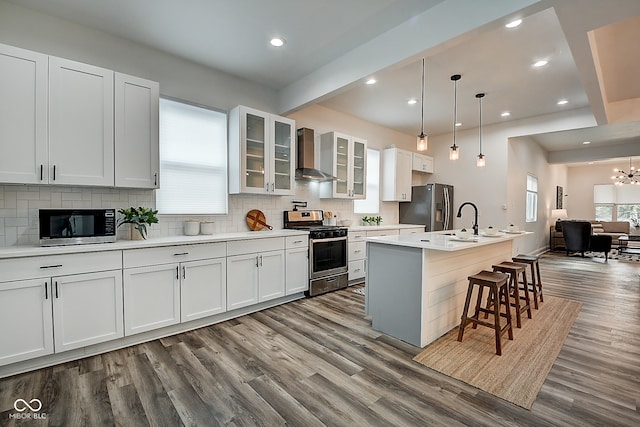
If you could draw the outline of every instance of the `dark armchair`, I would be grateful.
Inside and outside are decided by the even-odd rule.
[[[612,242],[611,236],[601,235],[592,235],[591,223],[587,221],[562,221],[562,228],[567,256],[571,252],[580,252],[584,258],[584,251],[604,252],[605,256],[605,260],[608,260],[608,254],[611,250]]]

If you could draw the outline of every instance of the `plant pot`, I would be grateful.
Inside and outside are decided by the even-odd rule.
[[[129,224],[129,232],[130,240],[145,240],[139,231],[135,228],[134,224]]]

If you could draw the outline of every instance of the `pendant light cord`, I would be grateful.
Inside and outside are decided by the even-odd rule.
[[[482,98],[486,95],[483,93],[479,93],[475,95],[477,96],[475,97],[479,99],[479,145],[480,153],[478,154],[482,155]]]
[[[424,135],[424,102],[425,80],[425,60],[426,59],[422,58],[422,79],[421,83],[422,85],[421,106],[421,135]]]

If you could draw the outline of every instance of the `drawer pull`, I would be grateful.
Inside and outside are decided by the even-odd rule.
[[[303,240],[295,240],[297,241],[293,241],[293,244],[303,243]]]
[[[186,277],[186,270],[185,266],[182,266],[182,278],[185,279]]]
[[[362,271],[358,268],[353,271],[356,272]]]
[[[62,264],[58,264],[60,265],[55,265],[41,266],[40,269],[42,269],[57,268],[62,267]]]
[[[354,253],[359,253],[362,251],[360,250],[355,250]]]
[[[178,253],[172,254],[175,256],[184,256],[189,254],[188,252],[184,252],[182,253]]]
[[[59,296],[58,293],[58,283],[56,280],[55,285],[55,297],[57,300]]]
[[[176,266],[176,280],[179,280],[179,268],[180,267]]]
[[[43,178],[43,169],[44,165],[42,163],[40,166],[40,179],[42,182]]]
[[[48,299],[48,282],[46,282],[44,283],[45,293],[45,300]]]

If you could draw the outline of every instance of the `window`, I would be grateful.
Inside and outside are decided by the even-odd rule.
[[[617,221],[627,221],[634,225],[638,223],[640,218],[640,204],[617,204]]]
[[[379,188],[380,164],[380,151],[368,148],[367,153],[366,198],[362,200],[354,200],[354,213],[365,214],[379,214],[379,201],[380,197]]]
[[[156,193],[157,208],[160,214],[227,214],[227,117],[225,113],[179,101],[161,98],[160,103],[160,165],[161,187]]]
[[[595,205],[595,220],[600,221],[613,221],[613,204],[601,204],[599,205]]]
[[[538,182],[537,178],[531,175],[527,175],[526,194],[526,222],[533,222],[537,221]]]

